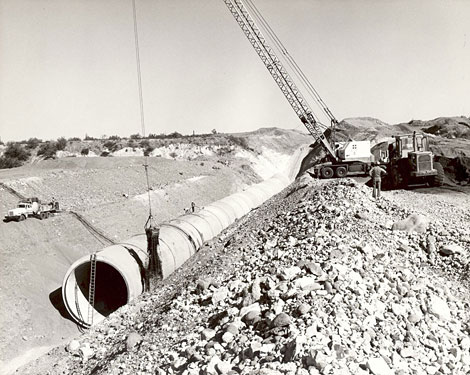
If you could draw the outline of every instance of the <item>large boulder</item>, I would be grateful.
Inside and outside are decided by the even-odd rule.
[[[392,227],[392,230],[397,230],[409,232],[425,233],[429,225],[429,220],[425,216],[415,213],[400,221],[395,222]]]

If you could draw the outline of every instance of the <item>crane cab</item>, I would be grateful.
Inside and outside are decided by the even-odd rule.
[[[335,149],[338,160],[346,162],[357,161],[369,163],[373,159],[370,150],[371,148],[370,141],[349,141],[347,142],[335,142]]]

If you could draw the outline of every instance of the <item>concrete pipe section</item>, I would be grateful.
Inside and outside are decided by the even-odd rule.
[[[96,254],[96,272],[94,302],[94,307],[89,303],[90,265],[90,256],[85,256],[76,261],[69,269],[64,278],[62,289],[63,300],[68,311],[74,320],[83,326],[89,326],[102,320],[110,314],[142,293],[145,286],[145,271],[148,264],[147,245],[146,234],[141,234],[133,237],[122,243],[107,247]],[[159,260],[161,264],[162,279],[167,277],[200,249],[203,244],[217,235],[226,228],[251,210],[282,190],[292,181],[284,175],[276,175],[271,178],[253,186],[242,192],[234,194],[208,205],[196,213],[186,214],[160,225],[160,233]]]

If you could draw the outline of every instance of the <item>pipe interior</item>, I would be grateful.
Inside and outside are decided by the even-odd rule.
[[[120,272],[108,263],[97,261],[96,266],[96,273],[94,307],[97,312],[104,316],[107,316],[128,302],[128,291],[126,283]],[[90,266],[90,262],[85,262],[76,268],[74,272],[76,282],[83,296],[89,301]]]

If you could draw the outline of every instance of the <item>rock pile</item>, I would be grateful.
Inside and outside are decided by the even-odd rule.
[[[77,345],[66,361],[68,371],[119,374],[373,374],[464,374],[470,372],[470,316],[467,281],[459,279],[465,270],[470,243],[469,229],[457,223],[451,227],[437,219],[413,215],[387,198],[376,201],[370,198],[370,189],[351,180],[328,182],[311,181],[295,186],[280,199],[270,204],[271,215],[265,215],[267,208],[254,214],[231,234],[227,233],[219,239],[218,249],[204,274],[162,306],[158,295],[146,296],[132,307],[127,306],[80,340],[87,350],[87,357],[81,356]]]

